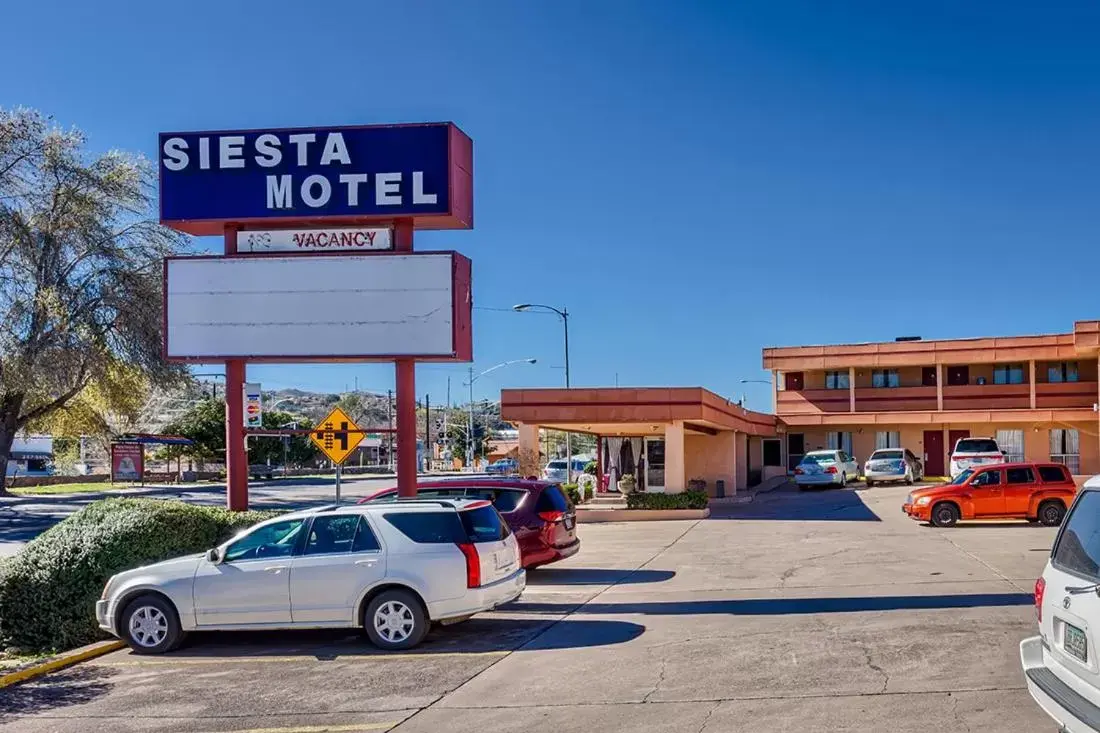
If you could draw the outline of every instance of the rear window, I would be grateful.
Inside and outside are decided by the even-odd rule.
[[[995,441],[991,439],[961,439],[957,444],[955,448],[955,453],[1000,453],[1000,449]]]
[[[568,501],[558,486],[554,485],[545,488],[540,495],[536,507],[536,512],[544,512],[553,511],[566,512],[570,509]]]
[[[1010,468],[1005,471],[1008,484],[1023,484],[1034,483],[1035,479],[1031,468]]]
[[[514,489],[502,489],[483,487],[471,488],[466,490],[465,496],[469,498],[485,499],[491,501],[498,511],[502,513],[508,513],[514,511],[526,495],[525,491]]]
[[[1038,469],[1041,479],[1045,482],[1064,482],[1069,480],[1064,469],[1059,466],[1040,466]]]
[[[809,454],[803,457],[802,463],[807,464],[813,464],[836,463],[836,455],[831,453],[827,454]]]
[[[482,506],[482,507],[465,511],[460,511],[458,514],[469,541],[476,543],[483,542],[495,542],[505,539],[510,533],[506,523],[502,521],[497,511],[492,506]]]
[[[872,454],[871,459],[876,460],[897,460],[903,458],[903,452],[900,450],[885,450],[883,451],[876,451]]]
[[[1060,569],[1086,578],[1093,581],[1100,581],[1100,492],[1089,491],[1080,495],[1079,499],[1074,505],[1065,523],[1052,553],[1052,563]]]
[[[441,544],[466,542],[466,537],[461,523],[455,512],[392,512],[384,515],[385,520],[414,542],[424,544]]]
[[[563,460],[560,461],[553,461],[549,462],[547,468],[552,469],[566,469],[566,462]]]

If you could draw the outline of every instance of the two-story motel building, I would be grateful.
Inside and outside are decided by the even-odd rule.
[[[1073,332],[1032,336],[937,340],[899,340],[895,342],[768,348],[763,351],[763,367],[773,372],[774,407],[784,438],[786,464],[792,467],[807,450],[835,447],[845,449],[863,461],[877,448],[903,446],[924,459],[927,476],[945,475],[948,456],[957,439],[970,436],[993,437],[1012,460],[1063,461],[1075,475],[1100,473],[1100,424],[1096,407],[1100,400],[1098,369],[1100,321],[1076,322]]]
[[[926,476],[946,475],[948,455],[959,437],[994,437],[1011,460],[1060,461],[1079,477],[1100,473],[1100,377],[1100,321],[1082,321],[1069,333],[1028,336],[764,348],[763,367],[772,372],[774,414],[756,413],[699,387],[503,390],[501,416],[519,426],[519,446],[537,456],[539,427],[597,435],[599,471],[636,472],[638,486],[647,491],[682,492],[691,479],[703,479],[712,496],[720,479],[730,492],[787,473],[809,449],[842,448],[864,462],[876,448],[901,446],[924,458]]]

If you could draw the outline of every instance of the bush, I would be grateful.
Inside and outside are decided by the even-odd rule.
[[[708,505],[708,497],[705,492],[688,490],[677,494],[651,493],[642,493],[636,492],[627,495],[627,509],[654,509],[658,510],[679,509],[705,509]]]
[[[589,475],[596,476],[598,471],[598,465],[597,461],[593,460],[586,463],[583,470],[585,474]]]
[[[103,636],[95,621],[94,605],[109,577],[122,571],[190,553],[204,552],[245,528],[274,514],[267,512],[234,513],[221,508],[196,506],[168,500],[111,498],[95,502],[38,536],[0,567],[0,645],[28,652],[62,650],[88,644]]]
[[[566,494],[572,504],[575,506],[582,502],[582,498],[578,484],[574,483],[565,483],[560,485],[562,490]]]

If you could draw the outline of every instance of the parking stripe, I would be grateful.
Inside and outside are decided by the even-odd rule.
[[[330,658],[319,657],[314,655],[278,656],[247,656],[191,657],[97,662],[98,666],[121,667],[221,664],[240,662],[250,663],[335,662],[363,662],[413,660],[425,660],[429,659],[494,657],[505,656],[511,652],[504,650],[480,652],[454,652],[424,653],[334,656]]]
[[[401,721],[392,721],[383,723],[370,723],[327,725],[301,726],[273,728],[238,729],[230,731],[223,731],[217,733],[356,733],[362,731],[368,731],[387,730],[397,725]]]

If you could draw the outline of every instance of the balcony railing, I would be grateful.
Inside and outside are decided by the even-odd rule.
[[[1030,384],[947,385],[943,387],[943,409],[951,411],[1030,408]],[[904,386],[892,388],[877,388],[857,387],[855,391],[855,408],[857,413],[908,411],[937,411],[937,391],[935,386]],[[799,391],[787,390],[777,392],[777,414],[796,415],[851,412],[850,398],[848,389],[808,389]],[[1098,382],[1036,383],[1036,408],[1088,408],[1098,402]]]

